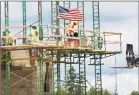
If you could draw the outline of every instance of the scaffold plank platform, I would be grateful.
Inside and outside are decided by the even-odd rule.
[[[0,49],[3,51],[7,51],[22,50],[37,49],[45,49],[49,51],[53,51],[51,50],[57,51],[61,50],[62,51],[68,51],[72,52],[77,51],[89,53],[93,53],[108,54],[116,54],[121,52],[119,51],[112,51],[98,50],[93,50],[92,48],[88,48],[74,47],[68,47],[58,46],[60,47],[52,46],[37,46],[23,45],[17,45],[15,46],[1,46]]]

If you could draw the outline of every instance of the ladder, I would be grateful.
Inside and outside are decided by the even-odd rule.
[[[71,72],[69,72],[72,66],[72,62],[71,64],[72,58],[72,53],[70,53],[69,56],[65,57],[64,62],[65,60],[65,87],[67,91],[70,86],[68,88],[68,83],[67,82],[71,80]],[[72,92],[68,92],[71,94],[69,95],[72,95]],[[67,94],[67,93],[66,92],[66,94]]]
[[[99,59],[95,62],[95,90],[96,88],[95,93],[97,95],[102,95],[102,86],[101,73],[101,58]],[[101,94],[98,94],[98,92],[99,90]],[[101,57],[100,55],[99,57]]]
[[[78,29],[84,29],[84,1],[77,1],[77,7],[82,13],[83,11],[83,19],[78,25]],[[84,37],[84,31],[79,31],[78,33],[80,37]]]
[[[26,26],[26,1],[22,1],[22,6],[23,18],[23,26]],[[27,35],[26,34],[27,29],[24,27],[23,30],[23,36]],[[26,38],[24,36],[23,41],[24,44],[26,39]]]
[[[86,76],[85,63],[85,54],[81,54],[80,56],[79,54],[79,61],[78,59],[79,63],[79,83],[81,86],[81,91],[79,92],[83,92],[79,94],[82,95],[86,95],[87,94],[86,91]]]
[[[74,58],[74,62],[76,58],[77,59],[76,64],[79,64],[79,71],[76,83],[79,85],[79,92],[75,94],[80,95],[86,95],[87,94],[86,91],[86,74],[85,61],[85,56],[87,56],[83,53],[77,53],[79,54],[75,57]]]
[[[93,44],[94,49],[101,49],[100,43],[99,43],[94,40],[99,40],[100,38],[100,34],[96,32],[100,32],[100,24],[99,9],[99,2],[92,2],[93,6],[92,10],[93,8],[93,31],[97,33],[93,33],[92,38],[93,36],[92,40],[93,38],[92,44],[93,42],[92,46]],[[94,55],[94,59],[93,57],[95,68],[95,95],[96,95],[102,95],[102,87],[101,72],[101,64],[102,66],[101,62],[101,58],[102,60],[101,56],[103,56],[101,54],[96,57],[95,53]],[[99,93],[98,91],[100,91],[100,94]]]
[[[69,9],[70,7],[70,1],[64,1],[63,4],[65,8]],[[66,20],[64,20],[64,27],[67,27],[70,23],[72,21]],[[65,30],[64,28],[64,35],[66,31]],[[67,38],[64,38],[64,42],[66,39]]]
[[[39,27],[39,39],[42,40],[43,40],[43,35],[42,22],[42,2],[40,1],[38,1],[38,15]]]
[[[59,1],[54,1],[56,2],[52,1],[51,3],[51,7],[52,13],[51,11],[52,15],[51,13],[52,16],[51,21],[51,25],[54,26],[59,26],[58,12],[57,7],[59,5]],[[53,35],[59,35],[59,29],[57,28],[58,29],[50,28],[53,30],[51,30]],[[55,37],[54,39],[56,39]]]
[[[53,94],[55,91],[57,91],[57,95],[61,95],[60,89],[61,89],[61,77],[60,77],[60,63],[59,63],[60,62],[60,55],[58,51],[56,53],[55,59],[54,59],[54,56],[53,56],[53,60],[55,60],[56,59],[57,60],[57,64],[53,64],[54,67],[54,69],[53,69]],[[52,55],[53,55],[53,54]]]
[[[96,32],[100,32],[100,24],[99,11],[99,2],[92,2],[93,4],[93,9],[92,7],[93,11],[93,31],[97,33],[92,33],[92,38],[93,36],[92,40],[92,44],[94,48],[94,49],[98,49],[99,48],[98,43],[99,42],[94,41],[100,39],[100,34]]]

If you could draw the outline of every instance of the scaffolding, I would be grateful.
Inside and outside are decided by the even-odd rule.
[[[102,95],[103,91],[102,93],[102,85],[101,72],[101,68],[102,62],[101,64],[102,55],[100,54],[101,55],[96,55],[98,56],[94,55],[94,60],[95,60],[93,64],[95,65],[95,94],[97,95],[98,92],[96,91],[100,91],[101,94],[99,95]],[[93,22],[94,20],[93,24],[93,28],[94,32],[99,32],[100,30],[100,24],[99,9],[99,2],[93,2]],[[99,40],[100,38],[100,34],[94,34],[93,38],[96,39],[98,39]],[[94,43],[94,47],[95,46],[97,45],[98,47],[97,48],[101,49],[100,44],[98,43]]]
[[[69,56],[65,56],[64,58],[65,64],[64,63],[65,67],[65,78],[64,76],[65,81],[65,85],[64,85],[66,89],[67,90],[68,90],[67,81],[68,76],[68,72],[71,68],[72,66],[71,61],[72,63],[71,56],[71,52],[69,55],[67,54],[66,53],[63,55],[67,55]],[[70,1],[64,1],[63,3],[63,7],[68,8],[70,8]],[[70,21],[68,20],[64,20],[64,27],[67,27],[70,23]],[[64,31],[64,35],[66,33],[65,29]],[[71,80],[71,77],[68,79]],[[67,94],[67,92],[64,93]],[[71,94],[73,93],[71,92],[70,92]],[[65,38],[64,41],[66,40]],[[71,73],[71,72],[70,71],[70,73]]]
[[[23,18],[23,26],[26,26],[26,1],[22,1],[22,6]],[[23,36],[27,35],[26,34],[27,29],[24,27],[23,30]],[[24,44],[26,39],[26,38],[24,36],[23,41]]]
[[[67,71],[69,71],[74,64],[78,65],[78,70],[77,77],[73,84],[78,84],[79,88],[78,92],[75,93],[75,87],[76,86],[72,85],[73,91],[68,91],[72,94],[69,95],[87,95],[86,90],[87,86],[86,85],[86,64],[91,65],[95,65],[95,95],[102,95],[102,88],[101,69],[101,65],[102,65],[101,61],[102,59],[116,54],[120,54],[122,51],[121,46],[121,33],[107,32],[100,32],[99,8],[99,2],[92,2],[93,12],[93,31],[91,30],[85,30],[84,27],[84,18],[83,21],[79,23],[78,28],[79,29],[72,29],[75,31],[79,33],[79,37],[68,37],[60,33],[61,30],[65,30],[70,21],[64,20],[64,26],[60,26],[60,20],[56,17],[58,17],[58,13],[57,6],[60,4],[59,1],[51,1],[51,24],[50,26],[48,25],[43,26],[42,23],[42,2],[38,0],[38,19],[36,23],[38,23],[39,29],[39,37],[40,41],[38,42],[32,42],[32,35],[28,35],[27,34],[26,32],[28,27],[31,30],[31,25],[26,25],[26,2],[24,1],[22,2],[23,12],[23,26],[9,26],[8,21],[8,2],[5,2],[5,27],[2,27],[1,30],[3,29],[16,28],[23,28],[23,32],[20,36],[18,35],[13,37],[17,40],[20,39],[24,40],[22,45],[18,45],[8,46],[10,45],[2,46],[0,47],[3,53],[7,55],[5,59],[0,60],[1,61],[6,63],[6,94],[4,95],[10,95],[10,87],[19,82],[14,83],[10,83],[10,72],[11,74],[10,68],[13,68],[14,66],[11,67],[12,61],[15,60],[30,60],[30,62],[32,62],[31,60],[37,60],[37,64],[36,66],[38,69],[39,75],[38,79],[39,81],[38,85],[39,89],[38,88],[39,95],[45,95],[45,88],[47,84],[46,79],[47,79],[48,69],[44,72],[44,65],[47,69],[48,68],[48,64],[44,64],[47,62],[51,62],[53,66],[52,79],[52,84],[53,86],[49,89],[52,89],[52,94],[55,95],[61,95],[61,90],[63,87],[67,91],[69,87],[67,85]],[[30,57],[28,58],[11,58],[11,56],[10,52],[15,51],[19,51],[21,50],[26,50],[30,51]],[[74,40],[78,40],[79,42],[78,46],[66,46],[65,41],[66,37]],[[109,44],[119,44],[119,50],[110,50],[105,47]],[[60,64],[64,64],[65,74],[65,80],[62,81],[61,78],[61,71]],[[84,12],[84,2],[82,1],[78,1],[77,4],[77,8],[82,11]],[[105,39],[109,36],[119,36],[120,38],[116,41],[110,40],[110,41]],[[65,8],[70,8],[70,1],[64,1],[63,5],[64,5]],[[43,28],[46,28],[45,26],[47,26],[47,29],[47,30],[51,32],[51,35],[45,34],[46,32],[43,31]],[[5,36],[4,34],[1,38],[5,38],[8,39],[8,35],[7,32]],[[90,64],[86,62],[86,61],[89,56],[90,60]],[[86,37],[85,32],[92,34]],[[47,57],[51,55],[51,60],[48,61]],[[70,75],[69,80],[73,80],[71,78],[72,76],[70,71]],[[25,40],[29,40],[29,43],[25,43]],[[91,42],[91,48],[90,46],[87,42]],[[23,80],[27,81],[26,76]],[[65,82],[63,86],[62,84],[63,81]],[[36,53],[32,52],[34,51],[38,52]],[[18,81],[20,82],[23,79]],[[103,39],[100,38],[102,37]],[[92,40],[87,40],[90,39]],[[61,59],[63,58],[64,60]]]

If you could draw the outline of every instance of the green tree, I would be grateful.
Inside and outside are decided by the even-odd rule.
[[[87,93],[87,95],[95,95],[95,89],[94,88],[90,88],[90,89]],[[115,94],[105,89],[104,91],[103,89],[103,95],[115,95]],[[99,90],[98,94],[98,95],[100,95],[102,94],[99,94],[100,92]]]
[[[71,68],[67,71],[66,84],[67,87],[70,94],[71,93],[72,94],[76,92],[74,92],[75,90],[75,84],[77,76],[77,75],[73,66],[71,66]]]
[[[71,67],[67,72],[66,84],[68,89],[68,91],[70,94],[68,95],[77,95],[80,93],[78,92],[83,93],[82,90],[80,91],[81,87],[80,83],[79,85],[78,73],[77,75],[76,71],[72,65]]]
[[[93,87],[91,88],[90,89],[87,93],[87,95],[95,95],[95,89]]]
[[[58,93],[61,95],[67,95],[66,92],[67,92],[65,88],[61,88],[60,90],[56,91],[54,95],[58,95]]]
[[[56,91],[54,95],[58,95],[59,92],[60,94],[61,95],[78,95],[74,93],[77,93],[79,90],[79,86],[75,83],[76,81],[77,75],[73,66],[65,73],[67,73],[66,78],[66,80],[64,81],[66,84],[66,88],[61,88],[60,90]]]
[[[115,95],[115,94],[111,92],[106,89],[103,91],[103,95]]]
[[[128,95],[139,95],[139,93],[137,91],[133,91]]]

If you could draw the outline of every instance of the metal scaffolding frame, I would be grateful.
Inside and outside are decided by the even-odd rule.
[[[53,2],[52,0],[51,3],[51,17],[52,15],[51,20],[51,25],[57,26],[58,24],[59,26],[59,19],[57,18],[58,16],[58,10],[57,6],[59,5],[59,1]],[[58,36],[59,32],[59,29],[58,28],[56,29],[52,29],[52,34],[57,34]]]
[[[10,53],[11,52],[7,51],[5,53],[6,60],[7,58],[6,63],[6,95],[10,95],[10,72],[9,74],[10,70],[10,60],[9,62],[10,58]],[[9,25],[9,5],[8,1],[5,1],[4,3],[5,9],[4,7],[5,11],[5,27],[8,27]],[[5,30],[3,34],[3,35],[8,36],[9,34],[8,30]],[[7,38],[5,41],[7,42]],[[6,43],[6,45],[7,45],[7,44]]]
[[[5,27],[9,26],[9,5],[8,1],[6,1],[4,2],[5,8],[4,7],[5,10]]]
[[[65,87],[67,91],[68,89],[67,85],[67,81],[68,75],[67,77],[68,70],[70,70],[72,65],[71,61],[72,63],[71,59],[71,55],[73,54],[69,53],[71,54],[64,54],[64,60],[65,64],[64,62],[65,68]],[[63,3],[63,7],[67,8],[67,9],[71,7],[70,5],[70,1],[64,1]],[[71,22],[72,21],[66,20],[64,20],[64,27],[67,27]],[[64,29],[64,33],[65,35],[65,31]],[[72,92],[70,92],[71,94],[72,95]],[[64,93],[67,94],[67,92]],[[70,77],[69,80],[71,79]],[[65,38],[64,40],[66,40]]]
[[[84,13],[84,5],[84,1],[77,1],[77,8]],[[84,14],[83,15],[83,20],[79,23],[78,24],[78,28],[80,29],[84,29]],[[83,37],[84,37],[84,32],[83,31],[79,31],[80,36]]]
[[[53,75],[54,76],[53,79],[53,91],[57,90],[58,92],[57,91],[56,95],[60,95],[61,94],[60,90],[61,86],[61,82],[60,79],[61,81],[60,74],[60,62],[59,64],[60,60],[60,56],[61,56],[58,51],[53,52],[57,54],[56,55],[55,59],[57,60],[57,64],[54,64],[54,68]],[[58,1],[54,2],[51,2],[51,12],[52,10],[51,14],[52,16],[51,23],[52,25],[59,26],[59,19],[57,18],[58,16],[58,10],[57,5],[58,7],[59,3]],[[56,29],[52,29],[52,34],[54,34],[59,35],[60,33],[58,28]],[[55,38],[56,41],[57,39],[57,45],[59,41],[59,38]]]
[[[76,63],[77,64],[79,65],[78,77],[76,82],[77,82],[79,86],[79,90],[78,95],[86,95],[87,94],[86,91],[86,86],[87,88],[86,83],[86,69],[85,62],[86,54],[84,53],[78,52],[76,56],[73,57],[73,61],[74,63],[76,59],[77,60]]]
[[[43,35],[42,22],[42,1],[38,1],[38,16],[39,28],[39,39],[42,40],[43,40]]]
[[[39,57],[39,63],[38,61],[39,68],[39,72],[40,80],[39,78],[40,84],[40,95],[44,95],[44,77],[43,64],[44,60],[43,62],[44,53],[43,49],[39,49],[39,54],[40,52]]]
[[[95,67],[95,95],[103,95],[102,92],[103,94],[102,89],[102,80],[101,77],[102,79],[101,74],[101,67],[102,63],[101,62],[103,54],[94,55],[96,54],[94,54],[90,59],[90,65],[94,65]]]
[[[79,64],[79,91],[78,95],[86,95],[87,94],[86,91],[86,73],[85,62],[85,58],[86,54],[81,54],[80,52],[76,55],[78,55],[77,59],[78,57],[77,61],[78,59],[77,63]],[[84,13],[84,6],[84,1],[77,1],[77,8]],[[78,24],[78,28],[80,29],[84,29],[85,28],[84,25],[84,14],[83,15],[83,20]],[[80,37],[84,38],[85,36],[84,31],[80,31],[78,32]]]
[[[71,80],[71,76],[70,75],[68,79],[68,72],[71,68],[72,64],[72,55],[71,51],[68,55],[67,53],[67,57],[64,57],[65,67],[65,87],[67,91],[68,89],[67,82],[67,78],[69,82]],[[72,94],[71,95],[74,93],[72,92],[68,92]],[[66,55],[66,54],[65,53],[65,55]],[[70,73],[71,75],[71,72]],[[66,94],[67,94],[67,93],[66,92]]]
[[[101,72],[101,68],[102,62],[101,64],[102,55],[101,54],[96,57],[96,55],[94,55],[94,58],[95,62],[94,60],[95,70],[95,95],[99,95],[98,92],[99,94],[98,90],[99,92],[100,90],[100,94],[101,95],[102,95],[103,91],[102,93],[102,85]],[[92,2],[93,6],[93,31],[96,32],[100,32],[100,23],[99,8],[99,2]],[[100,39],[100,34],[94,34],[94,37],[92,38],[96,39]],[[94,46],[98,46],[93,48],[97,49],[95,48],[97,48],[101,49],[99,45],[99,43],[96,43],[94,40]]]
[[[51,88],[53,91],[53,95],[57,92],[56,95],[61,95],[61,89],[62,87],[61,82],[61,78],[60,63],[64,63],[65,67],[65,89],[68,89],[66,82],[67,75],[67,71],[75,64],[78,65],[79,70],[77,74],[78,76],[75,82],[74,83],[79,85],[79,92],[77,93],[71,93],[71,95],[87,95],[86,90],[87,86],[86,85],[86,65],[85,61],[88,55],[89,57],[90,55],[90,65],[95,65],[95,95],[103,95],[102,94],[102,88],[101,69],[101,64],[102,66],[101,60],[105,54],[100,53],[96,54],[95,53],[91,54],[87,52],[88,51],[83,52],[79,50],[67,51],[62,51],[58,50],[48,51],[41,48],[37,49],[34,50],[37,50],[39,54],[38,64],[39,68],[39,87],[40,95],[44,95],[44,72],[43,68],[44,60],[43,60],[45,56],[51,55],[52,56],[52,60],[56,60],[56,62],[52,62],[53,64],[53,87]],[[99,9],[99,2],[92,2],[93,12],[93,30],[96,32],[100,32],[100,28]],[[10,95],[10,61],[11,59],[10,52],[6,51],[6,69],[6,95]],[[59,1],[52,1],[51,4],[51,17],[52,15],[51,24],[53,26],[59,26],[59,22],[58,15],[57,5],[59,5]],[[38,13],[39,31],[39,35],[40,35],[39,39],[42,40],[43,40],[44,35],[43,37],[42,17],[42,2],[40,1],[38,1]],[[8,1],[5,1],[5,27],[8,26],[9,26],[9,18],[8,5]],[[26,1],[24,1],[22,2],[23,14],[23,26],[27,25],[26,24]],[[83,11],[84,14],[84,1],[77,1],[77,8],[82,11]],[[52,30],[52,34],[60,35],[60,29],[58,28],[51,28]],[[78,24],[78,28],[83,29],[84,29],[84,17],[82,21]],[[70,1],[64,1],[64,7],[66,8],[70,8]],[[99,33],[94,35],[93,36],[92,40],[96,40],[100,39],[100,35]],[[84,38],[85,34],[84,35],[84,31],[79,31],[80,37],[80,38]],[[64,27],[65,27],[71,22],[69,21],[64,20]],[[98,47],[99,49],[99,44],[94,41],[94,42],[91,44],[95,46],[98,45],[97,49]],[[23,35],[26,35],[26,28],[23,28]],[[58,37],[56,38],[52,37],[55,38],[52,40],[57,40],[58,43],[60,39]],[[61,61],[61,58],[64,58],[64,62]],[[50,53],[49,54],[45,54],[46,51]],[[3,36],[8,36],[8,33],[5,33],[7,34]],[[32,57],[35,54],[31,54]],[[71,72],[70,74],[70,80],[71,78]],[[33,49],[30,49],[31,52]],[[96,49],[96,47],[93,48]],[[73,88],[75,87],[73,86],[72,86]],[[101,94],[100,92],[98,91],[101,91]]]
[[[26,26],[26,1],[22,1],[22,6],[23,18],[23,26]],[[26,34],[27,29],[24,27],[23,30],[23,36],[27,35]],[[23,41],[24,44],[26,39],[26,38],[24,36]]]

